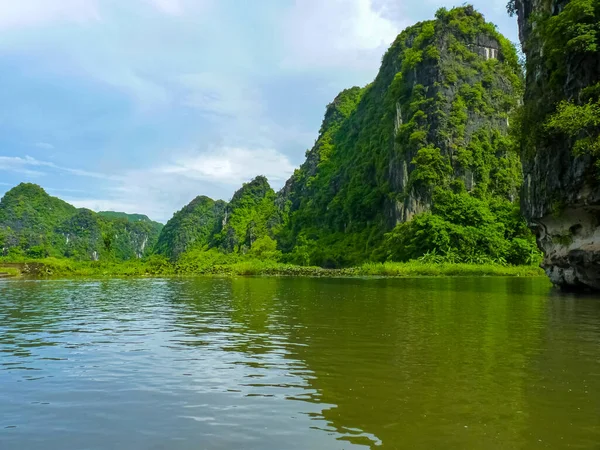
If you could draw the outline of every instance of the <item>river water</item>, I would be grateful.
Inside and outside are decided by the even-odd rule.
[[[367,448],[404,449],[600,449],[600,297],[558,294],[544,278],[305,279],[301,278],[204,278],[85,281],[0,281],[0,446],[1,450],[126,449],[266,449],[344,449]]]

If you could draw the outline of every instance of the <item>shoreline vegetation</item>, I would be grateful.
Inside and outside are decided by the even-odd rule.
[[[497,276],[530,277],[545,276],[541,268],[531,265],[514,266],[489,263],[484,264],[418,261],[400,262],[368,263],[355,267],[336,269],[295,265],[277,262],[251,259],[233,262],[186,265],[179,263],[172,263],[162,258],[151,258],[121,262],[97,261],[93,262],[51,258],[17,261],[0,261],[0,278],[28,277],[35,278],[119,277],[204,276],[287,276],[310,277],[409,277],[432,276]]]

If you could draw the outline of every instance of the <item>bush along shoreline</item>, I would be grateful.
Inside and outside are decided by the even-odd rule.
[[[227,276],[286,276],[309,277],[408,277],[431,276],[508,276],[529,277],[544,276],[543,270],[533,265],[514,265],[491,263],[482,264],[430,261],[423,259],[404,262],[367,263],[354,267],[337,269],[289,264],[276,261],[247,258],[227,261],[226,255],[213,255],[202,258],[184,258],[176,262],[171,262],[166,258],[155,255],[144,259],[121,262],[99,261],[92,262],[53,258],[34,260],[10,261],[0,261],[0,274],[4,274],[4,278],[18,277],[33,278],[120,277],[160,277]]]

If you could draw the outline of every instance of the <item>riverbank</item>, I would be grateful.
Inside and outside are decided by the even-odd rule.
[[[81,262],[65,259],[47,258],[42,260],[15,262],[0,262],[0,273],[5,273],[9,276],[24,276],[38,278],[95,277],[193,276],[200,275],[231,276],[284,276],[329,277],[375,276],[394,277],[439,276],[508,276],[527,277],[544,276],[543,270],[534,266],[516,266],[493,264],[431,263],[416,261],[404,262],[366,263],[358,267],[339,269],[331,269],[299,266],[271,261],[249,260],[224,264],[211,264],[192,266],[183,266],[152,258],[145,261],[107,262]]]

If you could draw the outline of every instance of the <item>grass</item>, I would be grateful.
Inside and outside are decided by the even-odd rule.
[[[22,271],[18,268],[14,267],[0,267],[0,278],[4,278],[20,276]]]
[[[227,276],[291,276],[324,277],[374,276],[393,277],[442,276],[508,276],[531,277],[544,275],[543,269],[533,266],[514,266],[490,264],[430,263],[415,261],[406,262],[366,263],[359,267],[342,269],[328,269],[317,267],[305,267],[271,261],[264,261],[252,259],[219,264],[209,263],[191,266],[183,266],[158,260],[115,262],[106,261],[100,262],[82,262],[65,259],[48,258],[40,260],[14,263],[0,262],[0,271],[14,275],[61,278],[76,277],[120,277],[216,275]]]
[[[367,263],[356,269],[357,273],[362,275],[400,277],[401,276],[520,276],[522,277],[543,276],[544,272],[541,268],[534,266],[516,266],[493,264],[440,263],[427,263],[415,261],[411,261],[403,263],[394,262],[378,263]]]

